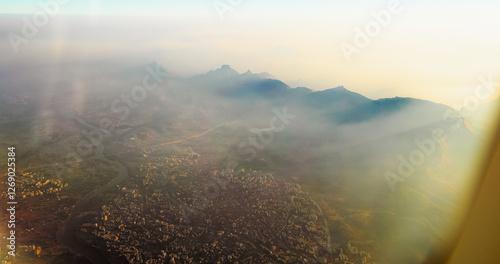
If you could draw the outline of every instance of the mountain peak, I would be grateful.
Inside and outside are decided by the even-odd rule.
[[[324,93],[340,95],[349,94],[358,94],[347,89],[343,86],[338,86],[338,87],[327,89],[319,92],[324,92]]]
[[[341,85],[342,86],[339,86],[331,89],[333,90],[344,91],[348,91],[345,87]]]
[[[263,79],[275,79],[277,78],[272,75],[266,72],[263,72],[256,75]]]
[[[233,69],[232,69],[230,65],[225,64],[223,65],[219,68],[215,70],[211,70],[210,72],[227,73],[228,73],[235,74],[233,73],[240,74],[237,72]]]
[[[211,76],[228,77],[239,75],[239,73],[230,67],[231,66],[226,64],[224,65],[223,65],[219,68],[215,70],[212,70],[207,73],[207,75]]]
[[[221,68],[217,69],[215,72],[223,73],[225,74],[232,75],[236,75],[240,74],[229,66],[231,65],[224,64],[226,65],[222,65]]]
[[[239,73],[236,71],[227,64],[223,64],[225,65],[223,65],[218,69],[214,71],[218,72],[222,72]]]

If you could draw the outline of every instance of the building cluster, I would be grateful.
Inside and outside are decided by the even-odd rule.
[[[16,258],[21,255],[28,256],[34,256],[49,255],[59,251],[60,247],[54,245],[55,238],[57,227],[57,223],[66,218],[70,208],[61,205],[70,205],[70,203],[63,194],[68,186],[67,182],[63,184],[60,180],[48,178],[43,171],[35,171],[32,169],[24,171],[18,171],[16,179],[16,195],[15,199],[17,212],[21,214],[16,220],[15,224],[18,249]],[[8,192],[3,192],[0,197],[5,200]],[[3,222],[7,222],[5,217]]]
[[[45,177],[42,173],[34,172],[23,172],[19,178],[16,184],[17,194],[19,198],[23,198],[41,196],[60,192],[64,188],[68,186],[67,182],[66,184],[62,183],[59,179],[50,179]]]
[[[377,264],[374,262],[369,262],[370,257],[371,259],[371,255],[370,253],[365,251],[361,251],[354,245],[355,243],[351,241],[350,241],[345,246],[346,250],[345,250],[341,247],[335,249],[335,254],[334,263],[351,264],[359,264],[357,263],[366,264]]]
[[[315,204],[300,188],[297,184],[277,179],[273,175],[251,170],[205,170],[197,164],[198,154],[191,154],[179,157],[156,158],[145,164],[138,167],[139,172],[133,180],[120,188],[120,194],[111,202],[103,206],[93,221],[85,224],[80,230],[89,245],[104,245],[110,258],[121,257],[131,263],[330,263],[334,261],[328,247],[326,229]]]

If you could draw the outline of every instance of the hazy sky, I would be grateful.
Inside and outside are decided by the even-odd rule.
[[[166,1],[75,1],[68,0],[28,44],[19,45],[19,54],[14,54],[8,39],[8,33],[13,32],[22,36],[23,16],[32,21],[34,14],[44,11],[40,4],[55,1],[39,0],[12,3],[0,2],[0,13],[13,15],[2,15],[0,31],[3,36],[0,45],[4,63],[21,64],[32,58],[61,62],[68,61],[88,61],[110,59],[133,61],[141,56],[158,61],[174,74],[185,76],[202,73],[229,63],[236,71],[268,72],[291,86],[305,86],[317,91],[341,85],[372,98],[406,96],[427,99],[452,105],[462,102],[480,83],[478,77],[492,75],[497,81],[500,68],[500,1],[390,1],[386,0],[360,1],[315,1],[211,0],[170,3]],[[356,46],[354,40],[358,28],[364,32],[368,24],[381,29],[368,37],[370,43],[362,47]],[[376,24],[373,12],[386,13],[395,9],[385,27]],[[341,44],[359,49],[348,60],[342,51]],[[218,12],[215,6],[232,8]],[[393,5],[398,8],[390,9],[387,5]]]

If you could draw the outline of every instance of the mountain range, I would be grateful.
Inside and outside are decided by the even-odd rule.
[[[12,90],[9,85],[3,86],[0,99],[1,123],[10,125],[0,128],[0,136],[8,143],[31,146],[18,154],[24,160],[33,162],[32,168],[44,164],[59,164],[67,158],[68,150],[77,149],[78,142],[85,138],[78,122],[97,127],[105,120],[113,124],[114,132],[102,138],[103,152],[106,156],[140,157],[144,149],[161,149],[162,155],[177,155],[184,152],[203,155],[207,167],[215,169],[227,168],[228,164],[237,164],[237,169],[269,172],[297,183],[314,196],[327,214],[336,243],[343,245],[354,239],[365,248],[376,248],[381,262],[392,263],[418,263],[419,256],[425,255],[431,250],[447,243],[452,238],[440,230],[456,228],[458,214],[454,206],[464,199],[460,194],[467,189],[470,154],[476,152],[481,138],[481,124],[465,118],[448,120],[445,115],[453,110],[448,106],[420,99],[396,97],[373,100],[342,86],[321,91],[317,91],[304,87],[291,87],[267,73],[256,74],[249,71],[241,74],[226,65],[206,73],[190,77],[177,77],[169,74],[160,86],[147,92],[141,100],[133,101],[136,84],[141,84],[146,73],[143,66],[73,79],[59,76],[62,80],[46,82],[23,80],[27,85]],[[70,174],[64,176],[84,182],[84,176]],[[402,230],[411,234],[403,236],[393,230]],[[82,165],[93,161],[84,157]],[[6,76],[8,84],[16,84]]]

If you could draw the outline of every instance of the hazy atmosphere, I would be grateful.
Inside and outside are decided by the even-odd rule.
[[[89,61],[123,57],[153,57],[173,73],[184,76],[203,73],[227,63],[240,72],[269,72],[292,87],[305,86],[316,91],[343,85],[374,99],[383,97],[408,96],[426,99],[450,105],[461,103],[462,98],[471,93],[479,76],[497,74],[494,70],[499,68],[500,52],[497,45],[500,40],[499,18],[496,11],[500,8],[500,3],[493,1],[382,1],[270,1],[230,1],[233,6],[223,1],[190,1],[186,3],[166,3],[162,1],[94,1],[85,2],[67,1],[29,43],[19,45],[20,53],[13,57],[7,37],[2,40],[2,62],[20,61],[36,56],[45,61]],[[44,10],[34,0],[20,3],[1,3],[0,10],[4,14],[1,31],[21,34],[22,17],[32,18],[33,13]],[[353,53],[346,59],[341,43],[351,45]],[[357,29],[374,34],[366,40],[359,36]],[[370,27],[372,22],[377,22],[379,26]]]
[[[477,172],[481,170],[498,119],[500,58],[500,3],[491,1],[273,1],[215,0],[172,3],[161,1],[98,1],[42,0],[0,4],[0,130],[2,178],[1,200],[8,203],[2,215],[0,260],[12,263],[408,263],[444,263],[466,216],[479,180]]]

